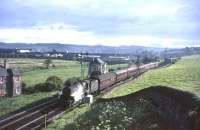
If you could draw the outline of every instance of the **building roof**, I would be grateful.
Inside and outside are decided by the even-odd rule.
[[[91,63],[100,64],[106,64],[106,62],[105,62],[99,58],[94,58],[91,62]]]
[[[1,67],[0,68],[0,76],[7,76],[8,74],[6,69]]]

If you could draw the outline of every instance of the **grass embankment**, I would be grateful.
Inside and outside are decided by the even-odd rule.
[[[196,95],[200,95],[200,55],[196,55],[194,56],[190,56],[184,57],[175,64],[168,67],[163,68],[159,69],[152,70],[139,77],[138,80],[131,84],[118,88],[113,89],[112,94],[107,97],[113,97],[126,95],[128,94],[142,89],[153,85],[162,85],[171,87],[175,88],[192,92],[198,94]]]
[[[134,103],[131,110],[127,111],[126,107],[122,105],[115,106],[115,104],[94,104],[94,107],[88,108],[90,107],[84,106],[83,109],[78,108],[73,110],[72,112],[68,113],[48,126],[48,130],[59,129],[100,129],[106,129],[115,128],[110,126],[116,126],[116,129],[129,129],[125,126],[129,126],[129,122],[133,127],[136,130],[140,129],[141,130],[146,122],[149,127],[143,129],[156,130],[165,129],[158,125],[160,121],[154,122],[154,120],[149,120],[153,116],[149,115],[151,117],[147,118],[149,113],[146,111],[153,110],[148,108],[152,106],[148,103],[143,106]],[[200,95],[200,55],[196,55],[194,56],[189,56],[183,58],[175,64],[168,67],[152,70],[146,73],[130,84],[121,86],[112,90],[112,92],[106,97],[114,97],[126,95],[137,91],[150,86],[155,85],[161,85],[170,86],[178,89],[190,91]],[[131,115],[133,115],[130,122],[129,117]],[[124,108],[126,109],[124,113],[122,113]],[[123,125],[126,127],[121,128],[121,125]],[[148,125],[148,121],[149,121],[151,125]],[[122,120],[115,120],[120,118]],[[109,121],[104,120],[105,118]],[[87,112],[84,114],[82,113]]]

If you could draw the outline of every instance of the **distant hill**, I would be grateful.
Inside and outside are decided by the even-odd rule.
[[[24,43],[6,43],[0,42],[0,48],[14,49],[17,48],[29,48],[33,50],[31,51],[40,52],[45,52],[54,50],[62,52],[67,52],[65,51],[72,52],[81,52],[98,53],[116,53],[120,54],[129,53],[134,53],[144,51],[152,51],[159,52],[164,50],[164,48],[156,48],[152,47],[136,46],[135,45],[129,46],[121,46],[117,47],[109,46],[96,45],[92,46],[86,45],[75,45],[69,44],[51,43],[38,43],[34,44]]]

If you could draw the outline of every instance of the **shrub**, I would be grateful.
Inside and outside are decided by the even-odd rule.
[[[117,67],[117,70],[121,70],[123,68],[121,67]]]
[[[22,82],[22,92],[23,94],[26,90],[26,83],[24,82]]]
[[[90,76],[90,78],[94,79],[98,78],[98,77],[101,73],[98,71],[93,71]]]
[[[47,84],[49,89],[52,90],[58,90],[62,88],[63,87],[63,83],[62,79],[58,78],[60,77],[55,76],[51,76],[47,78],[46,83]]]
[[[47,92],[52,90],[51,86],[50,86],[46,83],[38,83],[40,84],[36,84],[34,87],[34,91],[37,92]]]
[[[43,64],[45,65],[46,69],[49,69],[50,64],[52,64],[52,60],[50,59],[46,59]]]
[[[22,93],[25,94],[31,94],[36,92],[35,88],[33,87],[27,87],[26,83],[22,82]]]
[[[112,68],[108,70],[110,71],[108,72],[113,72],[115,70]]]
[[[70,86],[80,81],[80,78],[78,77],[71,77],[73,78],[68,78],[70,79],[66,80],[64,85],[66,86]]]
[[[51,66],[54,68],[57,66],[54,64]]]

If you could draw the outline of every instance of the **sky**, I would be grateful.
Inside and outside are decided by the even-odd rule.
[[[175,47],[179,48],[181,47],[200,46],[200,13],[199,9],[200,5],[200,0],[0,0],[0,42],[6,42],[11,43],[15,42],[22,43],[60,43],[69,44],[92,45],[107,45],[111,46],[130,45],[136,45],[156,47]]]

